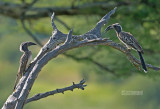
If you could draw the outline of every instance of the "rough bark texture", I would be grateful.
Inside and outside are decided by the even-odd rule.
[[[75,84],[74,81],[72,86],[71,84],[71,86],[59,89],[58,89],[51,91],[43,93],[40,93],[35,95],[30,98],[27,99],[25,103],[25,104],[30,102],[38,100],[49,96],[52,95],[59,93],[65,94],[63,93],[66,91],[72,91],[76,88],[84,90],[84,87],[87,85],[84,85],[85,81],[84,79],[79,82],[81,83]]]

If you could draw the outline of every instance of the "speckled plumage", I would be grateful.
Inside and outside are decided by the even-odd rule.
[[[23,75],[25,72],[25,71],[28,67],[32,59],[32,55],[31,51],[28,50],[28,46],[33,45],[37,45],[31,42],[25,42],[21,44],[20,47],[20,51],[24,53],[23,54],[20,59],[19,63],[20,63],[17,75],[14,88],[14,91],[20,79]]]
[[[111,29],[115,29],[118,39],[124,44],[125,44],[128,49],[133,49],[137,51],[139,55],[141,61],[142,67],[146,73],[147,71],[147,69],[143,58],[142,55],[144,53],[142,48],[138,42],[131,33],[122,31],[122,28],[120,24],[118,23],[114,23],[116,24],[113,24],[109,26],[104,30],[107,31]]]

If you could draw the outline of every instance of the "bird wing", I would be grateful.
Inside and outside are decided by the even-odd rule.
[[[26,68],[30,54],[29,52],[25,52],[21,57],[20,61],[19,64],[20,62],[18,74],[19,72],[22,76]]]
[[[133,35],[127,32],[120,32],[119,37],[124,43],[136,50],[142,53],[143,53],[143,49],[142,48],[138,42],[134,37]]]
[[[14,89],[15,89],[20,79],[24,73],[27,65],[28,63],[29,55],[30,57],[31,53],[30,51],[26,52],[23,52],[25,53],[21,56],[20,60],[19,64],[20,62],[19,68],[16,79]]]

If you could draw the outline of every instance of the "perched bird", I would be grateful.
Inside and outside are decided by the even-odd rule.
[[[128,49],[133,49],[137,51],[139,55],[141,62],[142,68],[143,68],[145,73],[147,73],[147,67],[146,66],[143,58],[142,55],[144,53],[142,48],[138,42],[131,33],[122,31],[122,28],[120,24],[118,23],[114,23],[116,24],[113,24],[109,26],[104,30],[107,31],[111,29],[115,29],[117,36],[120,41],[125,44]]]
[[[19,64],[20,62],[19,68],[16,79],[14,89],[14,91],[20,79],[23,75],[25,72],[25,71],[28,67],[32,59],[32,55],[31,51],[28,50],[28,47],[32,45],[37,45],[35,43],[31,42],[25,42],[21,43],[20,47],[20,51],[24,53],[23,54],[20,59]]]

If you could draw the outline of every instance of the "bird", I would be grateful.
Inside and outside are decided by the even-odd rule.
[[[18,83],[21,77],[24,75],[25,71],[28,67],[32,59],[32,52],[28,50],[28,47],[32,45],[37,45],[35,43],[31,42],[24,42],[20,44],[20,48],[19,48],[22,53],[23,51],[23,54],[20,59],[19,64],[20,64],[19,67],[16,79],[14,87],[14,91],[15,90]]]
[[[138,52],[142,67],[145,73],[147,73],[147,69],[144,59],[142,55],[144,52],[142,48],[138,42],[135,38],[131,33],[122,31],[122,27],[119,23],[115,23],[113,24],[108,26],[105,30],[106,33],[108,30],[114,29],[116,32],[118,38],[124,45],[125,43],[125,47],[126,46],[128,50],[133,49],[137,51]]]

